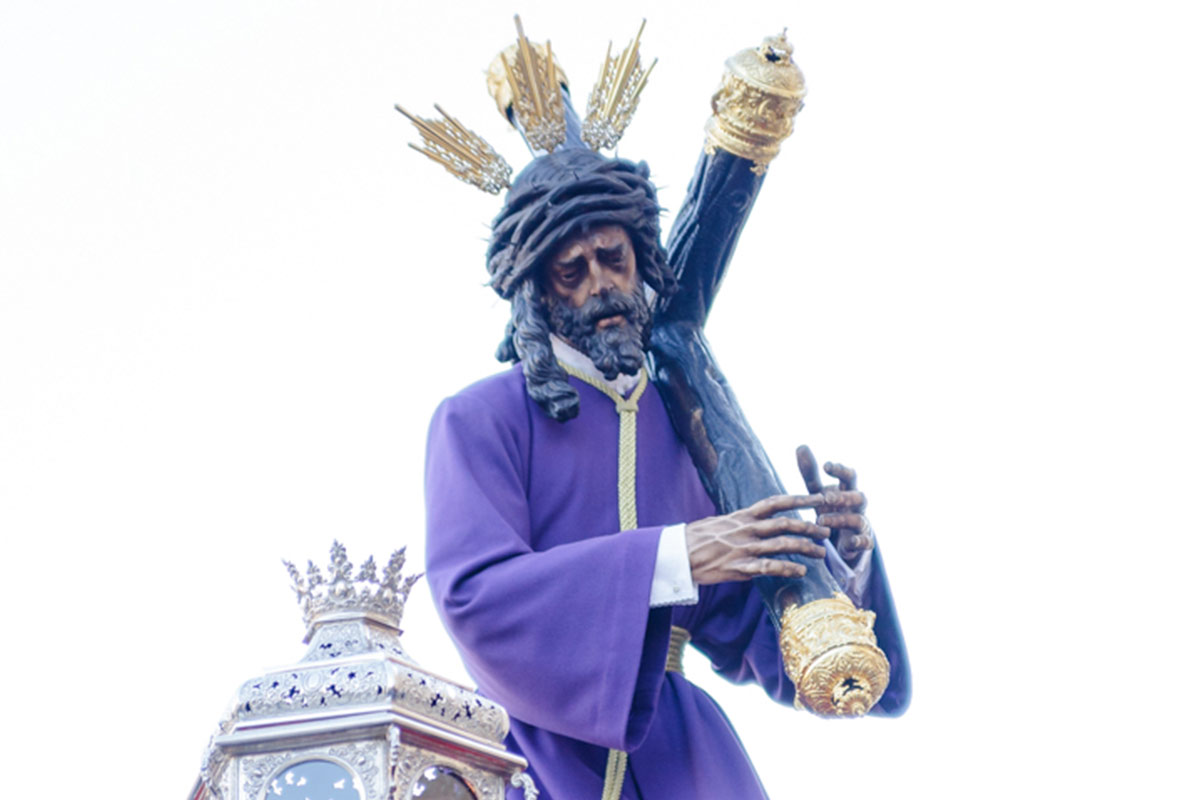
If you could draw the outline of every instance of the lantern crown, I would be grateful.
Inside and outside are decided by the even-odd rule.
[[[422,573],[401,577],[405,561],[405,547],[393,552],[383,570],[382,577],[378,577],[373,555],[361,564],[357,572],[347,556],[345,547],[335,540],[332,545],[327,575],[310,560],[304,577],[291,562],[283,561],[292,580],[292,587],[302,608],[305,625],[310,629],[322,622],[358,617],[367,617],[398,630],[406,601],[413,585],[418,581]]]
[[[524,787],[527,800],[537,798],[526,760],[504,747],[510,721],[505,708],[472,690],[421,668],[401,647],[399,625],[407,596],[420,575],[402,576],[406,550],[394,551],[379,577],[371,557],[356,569],[347,557],[345,547],[334,540],[329,566],[323,569],[309,561],[306,574],[284,561],[308,625],[308,650],[300,661],[245,681],[211,740],[189,800],[260,800],[268,796],[354,797],[372,800],[441,796],[492,798],[505,797],[505,784]]]

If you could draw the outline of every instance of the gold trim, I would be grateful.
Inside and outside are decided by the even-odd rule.
[[[878,648],[873,630],[874,612],[856,608],[845,595],[839,593],[831,597],[802,605],[792,604],[785,609],[781,618],[780,644],[786,671],[796,687],[795,707],[806,708],[822,717],[864,716],[878,701],[888,684],[890,670],[886,655]]]
[[[640,38],[647,22],[644,18],[636,35],[617,58],[612,57],[612,45],[610,41],[597,81],[589,97],[587,115],[582,127],[582,138],[592,150],[609,149],[613,148],[624,132],[636,110],[640,96],[649,75],[657,62],[657,58],[643,70],[639,53]]]
[[[759,47],[743,50],[728,59],[721,84],[712,99],[713,115],[706,124],[706,152],[712,153],[719,148],[753,162],[752,171],[760,175],[765,172],[768,163],[778,155],[782,141],[792,134],[794,117],[802,108],[806,90],[803,75],[791,58],[794,47],[786,40],[786,30],[779,35],[765,38]]]

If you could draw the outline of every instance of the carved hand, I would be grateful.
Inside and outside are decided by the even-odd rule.
[[[867,504],[866,496],[856,489],[856,471],[839,463],[825,462],[823,469],[829,475],[838,479],[838,483],[822,486],[815,458],[807,445],[802,445],[796,449],[797,462],[807,488],[815,496],[823,496],[823,502],[816,507],[818,514],[817,523],[832,529],[833,542],[842,558],[849,566],[854,567],[859,558],[874,548],[874,535],[868,519],[863,513]]]
[[[811,495],[779,495],[766,498],[749,507],[727,514],[694,521],[685,526],[685,535],[693,578],[696,584],[703,585],[731,581],[744,581],[762,575],[798,578],[806,573],[805,565],[789,561],[768,557],[784,553],[794,553],[817,558],[824,558],[825,548],[811,540],[829,538],[830,528],[789,516],[777,517],[772,515],[791,509],[823,507],[828,502],[821,494]]]

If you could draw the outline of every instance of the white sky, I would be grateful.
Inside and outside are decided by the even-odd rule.
[[[498,369],[491,357],[508,310],[484,287],[483,244],[499,201],[453,180],[404,146],[416,136],[391,103],[428,113],[437,101],[491,141],[519,168],[528,158],[483,91],[482,68],[513,36],[510,13],[520,10],[531,37],[551,39],[582,103],[610,37],[621,47],[647,16],[644,52],[660,60],[620,152],[651,163],[665,206],[676,209],[702,144],[702,124],[725,57],[787,24],[810,89],[808,104],[767,181],[711,320],[708,336],[749,417],[792,489],[802,490],[789,455],[797,443],[858,468],[893,581],[912,660],[916,697],[902,720],[827,723],[769,703],[756,689],[726,689],[696,656],[687,666],[731,716],[773,797],[1148,795],[1181,789],[1195,740],[1182,728],[1195,703],[1195,534],[1197,185],[1197,14],[1192,3],[992,2],[482,4],[367,2],[6,2],[0,11],[0,530],[9,556],[2,594],[10,619],[3,658],[10,795],[25,798],[121,770],[124,796],[183,798],[212,728],[241,681],[301,657],[302,623],[279,558],[324,560],[332,537],[345,541],[355,562],[407,543],[414,567],[422,562],[421,474],[426,423],[439,399]],[[421,583],[406,615],[406,647],[428,668],[466,681]]]

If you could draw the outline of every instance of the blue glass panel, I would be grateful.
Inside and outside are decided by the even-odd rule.
[[[476,796],[462,779],[452,771],[446,768],[437,766],[431,766],[424,771],[415,784],[412,793],[412,797],[422,800],[476,800]]]
[[[266,800],[362,800],[353,776],[345,768],[331,761],[316,759],[293,764],[280,770],[269,783],[265,796]]]

